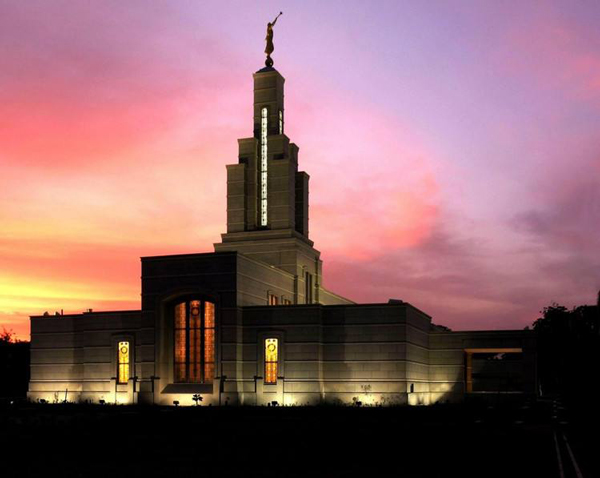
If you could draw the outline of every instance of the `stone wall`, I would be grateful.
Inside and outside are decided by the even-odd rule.
[[[501,369],[502,363],[477,360],[485,351],[518,350],[523,356],[522,384],[524,393],[535,393],[535,338],[529,331],[446,332],[432,326],[430,317],[406,302],[355,305],[321,287],[318,300],[331,304],[268,305],[269,295],[289,300],[300,285],[293,274],[236,252],[142,258],[142,311],[98,312],[61,316],[31,317],[31,375],[29,398],[51,401],[97,401],[130,403],[193,404],[191,397],[197,393],[202,395],[204,404],[236,403],[258,405],[276,401],[281,404],[313,404],[323,402],[377,404],[425,404],[463,399],[466,393],[479,393],[472,379],[490,369]],[[173,306],[185,298],[203,298],[216,303],[216,368],[214,384],[173,384]],[[264,345],[266,337],[279,340],[279,377],[276,384],[265,384]],[[120,340],[131,341],[132,358],[131,381],[125,385],[117,385],[117,345]]]
[[[31,400],[43,399],[49,402],[97,400],[129,402],[133,399],[131,386],[116,386],[116,375],[117,371],[116,358],[117,343],[120,339],[131,341],[131,376],[142,375],[145,361],[149,359],[153,362],[153,357],[148,357],[143,345],[147,339],[141,328],[141,313],[137,311],[86,313],[73,315],[31,317],[31,375],[28,396]]]

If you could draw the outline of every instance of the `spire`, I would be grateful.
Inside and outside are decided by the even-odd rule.
[[[265,67],[253,74],[253,126],[252,137],[238,139],[239,151],[237,164],[227,165],[228,174],[227,231],[223,238],[224,242],[237,241],[255,241],[259,238],[288,236],[312,244],[308,237],[308,225],[309,175],[298,169],[298,148],[285,134],[284,90],[285,78],[272,67]]]
[[[321,267],[320,252],[313,247],[313,243],[309,238],[309,175],[298,168],[298,148],[285,133],[284,89],[285,79],[273,66],[273,27],[278,17],[267,26],[266,66],[253,74],[253,127],[252,136],[238,139],[239,150],[237,164],[227,164],[227,228],[220,243],[213,244],[216,252],[234,251],[294,275],[294,303],[308,303],[319,302],[319,291],[321,287]]]

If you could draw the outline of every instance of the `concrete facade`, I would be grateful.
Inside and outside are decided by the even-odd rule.
[[[194,405],[200,396],[203,404],[298,405],[326,402],[345,404],[422,404],[462,400],[466,395],[490,392],[536,393],[535,342],[530,331],[451,332],[431,324],[431,317],[408,303],[396,300],[381,304],[357,304],[324,288],[320,253],[309,238],[309,175],[297,169],[299,148],[284,134],[284,78],[269,66],[254,74],[254,136],[239,140],[239,163],[227,166],[227,231],[213,253],[142,257],[142,302],[140,311],[100,312],[31,318],[31,378],[28,397],[33,400]],[[127,343],[126,375],[119,350]],[[269,353],[268,343],[276,343],[276,361]]]

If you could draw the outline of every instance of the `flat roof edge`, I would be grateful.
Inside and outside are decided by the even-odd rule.
[[[363,307],[405,307],[407,306],[419,312],[429,318],[432,318],[428,314],[422,311],[408,302],[396,303],[388,304],[390,303],[360,303],[338,304],[327,305],[318,303],[308,304],[295,304],[283,305],[283,304],[274,306],[272,305],[258,305],[240,306],[240,308],[263,308],[284,307],[288,308],[293,307],[311,307],[334,308]]]
[[[531,329],[486,329],[484,330],[452,330],[448,331],[438,330],[432,330],[432,333],[441,334],[487,334],[494,333],[492,334],[505,333],[514,333],[533,334],[536,332]]]
[[[192,258],[200,256],[220,256],[235,255],[239,253],[236,251],[223,251],[219,252],[208,252],[192,253],[176,254],[172,254],[152,256],[141,256],[140,259],[144,261],[153,260],[162,260],[170,258],[177,259],[181,259]]]
[[[50,318],[61,318],[76,317],[93,315],[108,314],[131,314],[142,313],[141,309],[137,310],[123,310],[101,311],[95,311],[89,312],[85,311],[80,313],[74,313],[55,315],[57,314],[41,315],[33,315],[29,316],[30,319],[35,318],[49,319]]]

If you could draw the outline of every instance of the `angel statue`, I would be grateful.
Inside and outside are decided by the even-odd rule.
[[[270,55],[274,51],[273,36],[273,28],[275,25],[277,20],[282,13],[281,11],[275,19],[271,22],[267,24],[266,46],[265,51],[267,58],[265,62],[266,66],[270,67],[273,65],[273,61]]]

